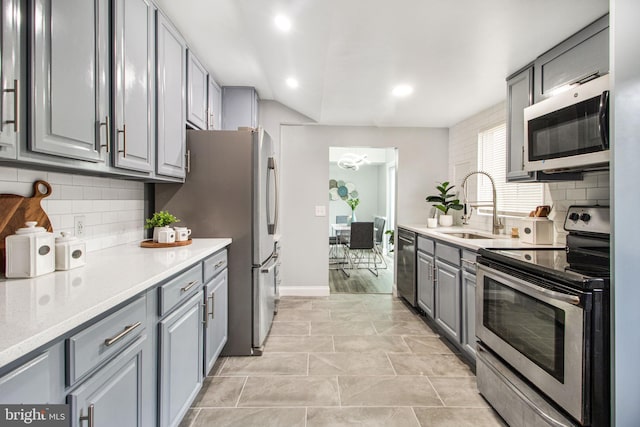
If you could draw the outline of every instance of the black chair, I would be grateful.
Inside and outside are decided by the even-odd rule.
[[[358,267],[362,262],[366,254],[367,256],[367,267],[374,275],[378,276],[378,272],[377,265],[375,261],[374,228],[374,222],[352,222],[351,227],[349,241],[345,245],[348,250],[348,260],[351,267],[360,268]]]
[[[382,268],[387,268],[387,264],[385,260],[383,254],[383,241],[384,229],[386,222],[386,218],[378,216],[374,217],[374,247],[376,254],[376,264],[378,256],[383,266]]]

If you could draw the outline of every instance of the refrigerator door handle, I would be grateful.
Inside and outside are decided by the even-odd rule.
[[[275,160],[272,156],[268,158],[267,181],[266,205],[267,211],[267,221],[268,233],[271,235],[275,234],[278,223],[278,219],[279,193],[277,175],[277,168]],[[271,202],[270,191],[271,187],[270,182],[270,177],[273,177],[274,197],[274,216],[272,222],[271,215],[271,208],[270,204]]]

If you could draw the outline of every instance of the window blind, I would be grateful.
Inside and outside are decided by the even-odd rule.
[[[544,190],[542,183],[506,183],[506,123],[478,133],[478,170],[484,171],[490,174],[494,179],[496,187],[498,203],[498,210],[503,213],[512,214],[527,214],[537,206],[543,204]],[[492,198],[492,190],[490,181],[485,175],[478,175],[478,200],[490,202]]]

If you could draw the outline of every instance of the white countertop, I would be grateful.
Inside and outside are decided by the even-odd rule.
[[[428,228],[425,224],[399,224],[398,227],[407,229],[428,237],[432,237],[439,240],[447,242],[475,251],[483,248],[502,249],[527,248],[565,248],[564,244],[535,245],[522,242],[519,238],[511,238],[510,235],[493,235],[489,232],[464,226]],[[487,239],[467,239],[446,234],[455,232],[460,233],[460,232],[471,233],[487,236]]]
[[[72,270],[56,272],[30,279],[12,279],[0,278],[0,367],[55,339],[87,321],[153,286],[206,257],[231,244],[231,239],[224,238],[194,239],[192,245],[169,248],[141,248],[138,243],[122,245],[103,250],[87,253],[86,265]]]

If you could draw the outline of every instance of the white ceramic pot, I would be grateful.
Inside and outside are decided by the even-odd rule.
[[[453,216],[451,215],[440,215],[439,218],[439,224],[444,227],[448,227],[453,225]]]
[[[427,227],[430,228],[436,228],[438,224],[438,219],[436,218],[428,218],[427,221]]]

